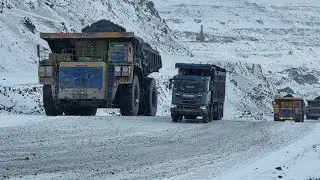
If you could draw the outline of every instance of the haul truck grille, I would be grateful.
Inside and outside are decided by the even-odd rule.
[[[102,63],[61,63],[59,70],[59,99],[105,99],[105,87],[104,83],[105,75],[105,66],[99,66],[99,64],[104,65],[106,64]]]

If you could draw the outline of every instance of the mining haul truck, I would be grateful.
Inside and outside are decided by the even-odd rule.
[[[172,91],[172,104],[170,109],[171,113],[172,121],[175,122],[182,121],[183,117],[186,119],[195,119],[199,116],[202,116],[202,121],[206,123],[213,120],[221,120],[223,116],[224,102],[225,98],[226,70],[220,67],[214,65],[206,64],[192,64],[178,63],[174,66],[179,69],[179,74],[170,79],[170,84],[169,86]]]
[[[43,101],[46,114],[50,116],[63,115],[74,115],[93,116],[97,113],[97,108],[120,108],[120,111],[123,116],[135,116],[139,115],[154,116],[157,111],[157,89],[155,80],[146,76],[154,72],[158,72],[162,65],[161,57],[158,52],[140,38],[136,36],[131,32],[88,32],[84,33],[41,33],[41,38],[47,41],[51,51],[48,54],[44,53],[38,45],[38,55],[40,59],[38,71],[40,84],[43,84]]]
[[[302,98],[294,97],[290,94],[287,95],[282,97],[278,96],[276,96],[273,103],[274,113],[274,121],[278,121],[293,120],[296,122],[304,122],[305,108],[305,104],[303,99]]]
[[[307,104],[308,104],[306,108],[306,118],[308,119],[312,119],[316,120],[320,118],[320,97],[318,97],[313,100],[307,100]]]

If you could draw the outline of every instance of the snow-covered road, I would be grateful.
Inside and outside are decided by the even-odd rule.
[[[206,124],[194,122],[187,122],[175,124],[167,117],[72,117],[63,116],[59,117],[31,116],[7,116],[1,115],[0,120],[0,178],[19,179],[137,179],[219,179],[224,173],[229,173],[247,163],[252,163],[275,151],[280,150],[319,129],[319,124],[307,121],[303,123],[263,121],[217,121]]]

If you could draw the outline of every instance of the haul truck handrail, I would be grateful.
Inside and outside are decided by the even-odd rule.
[[[135,36],[133,32],[94,32],[90,33],[40,33],[40,37],[43,39],[83,39],[81,38],[85,39],[89,38],[90,39],[96,39],[115,38],[134,38],[139,39],[139,38]]]

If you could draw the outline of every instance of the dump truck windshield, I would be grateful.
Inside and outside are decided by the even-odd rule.
[[[126,53],[127,51],[127,46],[125,45],[111,45],[110,48],[110,52],[117,53]]]
[[[174,90],[182,92],[191,93],[205,92],[206,90],[206,86],[205,81],[201,81],[185,80],[176,80],[174,83],[173,91]]]
[[[280,106],[280,108],[301,108],[302,106],[302,105],[301,101],[289,100],[276,100],[276,104]]]
[[[103,79],[102,74],[103,76],[103,68],[101,67],[60,67],[59,78],[60,87],[63,88],[94,88],[101,89],[102,87]]]
[[[113,61],[126,61],[127,57],[126,59],[127,55],[128,49],[127,45],[116,45],[114,44],[110,46],[110,60]]]
[[[320,107],[320,101],[309,101],[308,104],[309,107]]]

